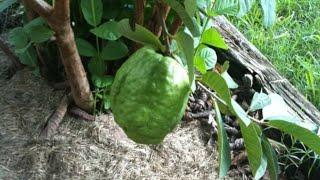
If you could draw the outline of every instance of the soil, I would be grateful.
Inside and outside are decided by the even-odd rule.
[[[66,116],[54,137],[50,140],[40,140],[38,136],[48,117],[53,113],[64,93],[63,91],[56,91],[51,88],[44,79],[36,76],[26,69],[16,73],[12,78],[8,79],[7,73],[9,66],[8,59],[0,52],[0,160],[0,179],[128,179],[218,179],[218,163],[216,146],[212,145],[208,131],[200,121],[184,122],[179,125],[173,133],[169,134],[161,145],[155,146],[150,146],[137,144],[127,138],[118,125],[114,122],[112,114],[104,114],[97,116],[95,122],[88,122],[68,116]],[[227,179],[243,179],[241,172],[235,169],[229,172]]]

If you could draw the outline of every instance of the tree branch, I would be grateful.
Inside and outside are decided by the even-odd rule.
[[[53,12],[55,19],[59,20],[61,23],[61,21],[65,23],[69,23],[70,17],[70,0],[55,0],[55,3],[53,8]]]
[[[27,5],[41,16],[48,20],[49,20],[53,12],[53,10],[52,6],[48,4],[48,3],[43,0],[26,0],[25,2]]]
[[[182,24],[182,22],[181,18],[177,15],[176,15],[172,24],[170,28],[169,33],[174,36],[178,31]]]
[[[143,25],[144,21],[144,12],[145,2],[147,1],[143,0],[136,0],[135,3],[135,23],[140,24],[138,25]]]

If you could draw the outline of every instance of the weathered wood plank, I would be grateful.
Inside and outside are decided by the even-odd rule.
[[[221,33],[229,47],[229,51],[217,50],[218,56],[223,59],[228,60],[232,63],[230,71],[238,73],[250,72],[256,79],[256,82],[260,82],[263,89],[268,93],[276,93],[282,96],[290,108],[290,113],[295,114],[303,120],[316,123],[316,124],[320,125],[320,114],[319,110],[302,95],[288,80],[279,74],[279,73],[266,57],[251,43],[238,31],[236,27],[231,24],[225,17],[221,16],[214,19],[214,27]]]

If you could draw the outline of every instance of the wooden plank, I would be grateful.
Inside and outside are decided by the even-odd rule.
[[[238,31],[236,27],[229,22],[225,17],[221,16],[214,19],[214,27],[221,33],[229,47],[228,51],[217,49],[217,53],[220,58],[227,60],[231,62],[230,70],[233,74],[237,74],[250,73],[255,77],[255,82],[259,82],[264,90],[268,93],[276,93],[283,97],[285,101],[290,108],[290,113],[294,114],[301,118],[302,120],[317,123],[315,124],[320,125],[320,114],[319,110],[302,95],[288,80],[279,74],[279,73],[267,58],[251,43]]]

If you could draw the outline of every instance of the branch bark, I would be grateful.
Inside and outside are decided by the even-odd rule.
[[[160,21],[159,23],[159,19],[163,19],[166,20],[168,15],[170,11],[170,6],[162,2],[158,2],[154,5],[153,9],[153,13],[151,18],[149,22],[149,28],[156,36],[160,37],[160,36],[162,32],[162,26]],[[160,9],[162,13],[162,17],[159,18],[160,14]]]
[[[85,110],[89,112],[93,111],[93,97],[90,88],[86,73],[80,58],[76,45],[73,32],[70,21],[70,0],[55,0],[55,4],[54,7],[50,6],[49,4],[42,0],[27,0],[26,2],[29,7],[36,12],[41,16],[46,19],[49,25],[55,33],[57,43],[62,58],[62,62],[71,88],[71,93],[76,105]]]

